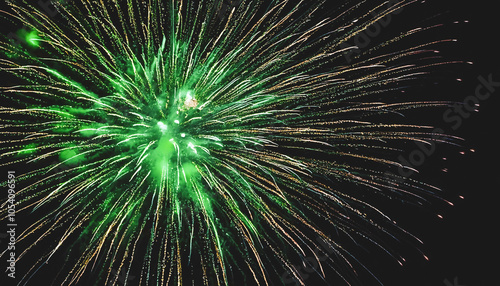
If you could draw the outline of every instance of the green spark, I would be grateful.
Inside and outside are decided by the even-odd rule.
[[[25,41],[28,45],[29,46],[33,48],[39,48],[41,41],[40,43],[41,37],[40,39],[38,32],[35,30],[31,30],[21,29],[17,31],[17,35]]]

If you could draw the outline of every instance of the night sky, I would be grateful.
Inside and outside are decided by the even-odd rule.
[[[485,84],[479,77],[499,82],[498,87],[490,86],[491,97],[480,101],[479,112],[469,112],[460,119],[442,118],[449,108],[434,109],[429,112],[420,110],[407,112],[409,122],[427,124],[442,128],[446,133],[464,138],[460,146],[440,144],[419,168],[420,174],[411,175],[412,179],[420,180],[443,189],[442,197],[454,203],[453,207],[443,203],[436,202],[431,209],[422,209],[411,205],[380,201],[387,213],[397,220],[398,224],[424,242],[419,248],[430,260],[425,260],[419,252],[410,246],[400,250],[408,262],[402,267],[379,251],[370,246],[359,250],[358,254],[368,268],[387,286],[500,286],[500,270],[497,228],[499,215],[498,195],[499,187],[498,162],[498,123],[500,88],[500,53],[499,10],[495,4],[484,0],[462,2],[458,1],[444,0],[440,1],[429,1],[415,9],[411,8],[396,16],[391,24],[383,30],[379,38],[373,38],[374,42],[419,25],[418,19],[434,23],[444,23],[444,27],[431,36],[458,39],[458,42],[443,44],[441,54],[445,59],[475,62],[474,65],[462,64],[442,68],[435,82],[423,81],[408,91],[417,97],[462,102],[467,98],[475,95],[477,87]],[[307,285],[329,285],[313,275],[306,281]],[[12,280],[2,276],[0,285],[11,285]],[[45,277],[41,274],[40,278],[27,285],[50,285],[39,282]],[[418,147],[410,145],[405,156]],[[8,29],[4,25],[1,29],[3,34],[8,34]],[[5,270],[3,256],[0,264]],[[3,250],[5,240],[0,238]],[[7,173],[2,166],[2,175]],[[343,285],[334,282],[330,285]],[[461,22],[453,25],[454,20]]]

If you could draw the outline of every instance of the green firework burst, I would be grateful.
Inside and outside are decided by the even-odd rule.
[[[71,249],[56,280],[61,285],[75,284],[94,274],[100,286],[118,283],[117,273],[138,277],[134,282],[143,285],[188,285],[199,275],[204,285],[232,285],[235,273],[244,272],[247,283],[270,284],[271,275],[280,277],[284,271],[301,284],[307,283],[289,256],[318,258],[317,247],[329,258],[327,263],[347,282],[356,278],[350,268],[361,267],[330,229],[378,245],[401,263],[404,259],[383,242],[405,232],[366,200],[366,194],[375,193],[421,204],[438,189],[409,179],[384,176],[385,169],[403,167],[390,156],[400,142],[449,141],[452,137],[433,135],[428,127],[397,123],[388,116],[407,109],[448,105],[444,102],[411,102],[404,98],[385,103],[378,98],[393,93],[438,65],[449,64],[433,57],[436,42],[422,43],[389,53],[383,49],[430,28],[411,29],[346,61],[346,54],[356,48],[348,43],[377,21],[416,2],[412,1],[343,4],[334,16],[322,18],[324,2],[276,0],[267,2],[254,0],[232,1],[80,1],[56,5],[55,15],[47,15],[39,7],[20,1],[2,13],[6,19],[26,26],[16,34],[17,43],[6,39],[0,43],[0,70],[17,78],[20,84],[0,86],[4,98],[11,104],[1,107],[2,120],[1,165],[32,166],[17,179],[24,184],[17,194],[17,209],[41,217],[19,235],[20,241],[36,242],[22,251],[21,257],[50,240],[52,245],[21,280],[25,282],[63,249]]]

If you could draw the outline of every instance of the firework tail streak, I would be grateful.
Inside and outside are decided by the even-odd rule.
[[[371,11],[371,15],[378,20],[372,23],[366,27],[351,40],[352,44],[347,43],[343,43],[340,47],[345,50],[344,55],[347,63],[353,63],[353,56],[361,54],[363,50],[368,47],[374,38],[378,36],[382,33],[383,29],[388,27],[392,21],[392,17],[399,14],[403,12],[405,1],[395,0],[391,0],[386,3],[386,8],[391,11],[382,18],[377,18],[379,12]]]
[[[36,30],[39,28],[36,26],[41,24],[35,21],[25,21],[23,27],[16,32],[9,32],[8,37],[14,45],[28,44],[34,47],[38,46],[37,40]],[[50,0],[46,1],[40,0],[37,3],[40,8],[45,12],[45,14],[52,18],[59,14],[59,10],[55,8],[58,5],[65,5],[67,0]]]
[[[219,11],[217,15],[218,18],[222,20],[224,19],[224,14],[235,8],[236,8],[245,0],[224,0],[223,4],[222,2],[222,7]]]
[[[456,131],[462,126],[463,122],[469,118],[473,112],[477,112],[481,102],[487,101],[500,85],[500,81],[495,81],[492,73],[487,76],[480,75],[477,79],[479,83],[475,89],[475,94],[467,96],[462,102],[454,104],[444,112],[442,117],[444,122],[450,125],[451,129]],[[407,178],[418,172],[417,168],[425,164],[426,160],[436,152],[438,144],[444,140],[439,140],[445,133],[444,128],[433,128],[432,132],[437,140],[425,142],[415,142],[418,148],[413,150],[406,156],[400,155],[397,160],[402,164],[398,169],[398,177],[389,170],[384,175],[388,178],[394,179],[397,184],[403,184]]]

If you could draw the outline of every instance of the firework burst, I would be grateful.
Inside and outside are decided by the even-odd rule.
[[[391,158],[401,142],[449,141],[452,137],[432,135],[430,127],[398,123],[391,116],[407,109],[448,105],[444,102],[414,102],[402,97],[383,103],[379,98],[396,92],[437,65],[448,64],[434,57],[436,41],[405,47],[396,52],[384,52],[384,48],[433,27],[414,29],[357,54],[347,63],[345,55],[355,49],[349,41],[380,20],[416,1],[343,4],[331,17],[324,17],[323,3],[312,4],[307,1],[240,1],[237,6],[225,1],[80,1],[57,5],[57,16],[48,15],[39,8],[20,0],[2,12],[12,22],[26,25],[17,35],[21,42],[1,41],[0,71],[18,78],[19,85],[2,84],[1,91],[8,104],[0,108],[2,120],[0,153],[2,166],[26,166],[26,172],[18,172],[17,212],[30,212],[39,219],[19,233],[18,242],[30,241],[19,255],[20,262],[29,259],[24,256],[42,245],[51,245],[20,281],[27,284],[52,258],[65,252],[66,260],[55,280],[60,285],[73,285],[93,274],[99,286],[118,283],[118,273],[125,278],[135,276],[134,285],[188,285],[199,276],[205,285],[232,285],[236,273],[245,273],[245,281],[266,285],[285,271],[299,284],[307,283],[289,257],[313,257],[320,263],[318,248],[329,258],[322,263],[334,269],[346,282],[356,280],[354,269],[362,268],[339,237],[344,235],[380,246],[400,264],[404,259],[385,244],[394,235],[408,235],[366,199],[370,193],[422,204],[438,189],[412,180],[385,176],[385,169],[403,166]],[[2,218],[8,213],[3,204]]]

